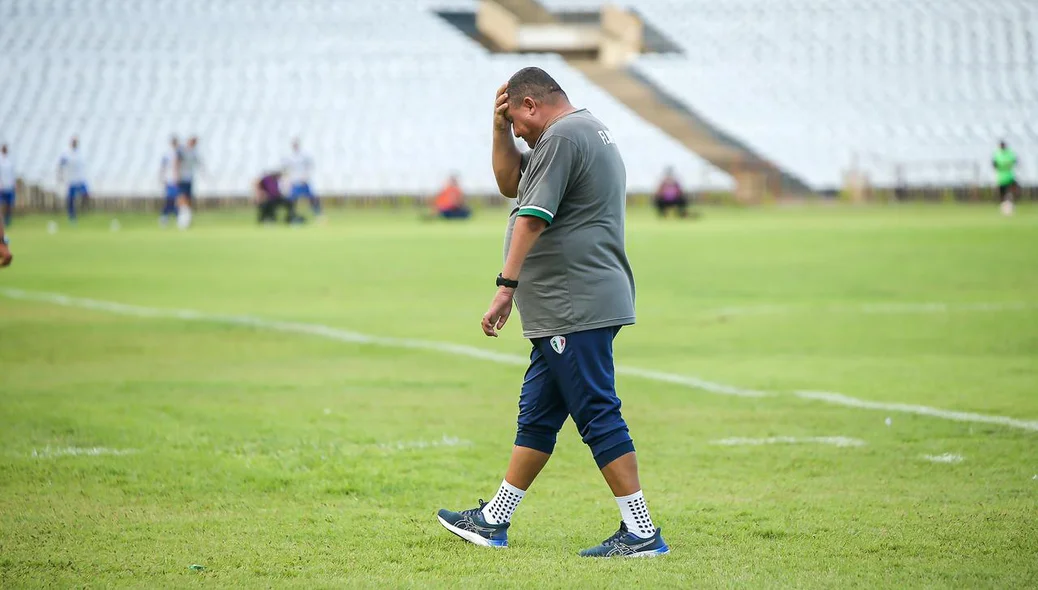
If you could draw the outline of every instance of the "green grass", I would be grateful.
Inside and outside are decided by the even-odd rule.
[[[674,553],[658,560],[582,561],[575,552],[610,535],[618,520],[616,506],[570,423],[565,427],[555,456],[513,519],[510,550],[496,552],[465,544],[439,527],[433,515],[438,507],[466,508],[495,493],[509,454],[522,368],[442,352],[360,344],[207,321],[139,317],[0,297],[0,586],[279,587],[389,586],[394,587],[1034,587],[1038,582],[1038,432],[832,405],[795,397],[796,390],[834,391],[859,398],[1037,420],[1038,412],[1038,212],[1028,207],[1006,220],[992,207],[818,208],[710,211],[697,223],[663,222],[637,211],[629,220],[628,247],[638,284],[638,325],[624,330],[617,342],[618,363],[772,392],[768,398],[738,398],[628,376],[617,382],[638,448],[647,500]],[[478,327],[500,265],[503,211],[483,211],[472,224],[421,224],[409,213],[336,211],[327,226],[256,228],[245,213],[203,213],[192,232],[160,231],[151,217],[124,217],[116,234],[101,213],[49,236],[42,216],[19,219],[11,230],[16,265],[0,273],[0,289],[46,292],[143,306],[313,323],[380,336],[442,341],[520,355],[528,351],[516,321],[499,340],[483,338]],[[716,438],[846,436],[866,441],[858,449],[813,445],[718,446]],[[948,303],[945,312],[900,307],[889,313],[864,313],[862,305]],[[135,450],[127,455],[52,456],[63,448]],[[959,464],[928,463],[922,455],[946,453],[965,456]],[[970,307],[978,303],[1022,305],[986,310]],[[419,446],[446,437],[459,445]]]

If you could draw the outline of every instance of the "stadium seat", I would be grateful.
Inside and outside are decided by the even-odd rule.
[[[908,184],[943,184],[960,182],[968,169],[971,182],[993,182],[988,161],[999,139],[1006,139],[1021,156],[1021,173],[1033,176],[1038,167],[1038,143],[1025,126],[1038,117],[1038,4],[1030,0],[996,0],[980,3],[967,0],[908,2],[897,0],[724,0],[642,0],[624,2],[681,48],[682,54],[644,55],[633,67],[708,119],[817,188],[835,187],[855,159],[880,183],[894,182],[893,164],[919,172],[905,179]],[[590,0],[544,0],[550,10],[595,10],[602,3]],[[979,180],[974,172],[978,165],[983,172]]]
[[[245,195],[256,175],[279,164],[298,135],[316,163],[315,189],[325,194],[380,194],[433,193],[451,171],[460,174],[464,188],[472,193],[496,193],[490,165],[490,108],[496,88],[516,69],[536,64],[554,73],[578,105],[587,107],[611,126],[627,162],[630,191],[652,191],[664,167],[674,165],[690,188],[728,191],[732,179],[651,126],[554,55],[493,55],[437,16],[437,8],[475,9],[475,2],[437,2],[433,0],[381,0],[377,2],[229,0],[214,3],[201,0],[0,0],[0,50],[0,82],[5,90],[0,99],[0,139],[8,142],[27,180],[54,187],[57,158],[73,134],[79,135],[93,191],[101,196],[158,196],[158,162],[171,134],[198,135],[207,170],[198,184],[200,196]]]

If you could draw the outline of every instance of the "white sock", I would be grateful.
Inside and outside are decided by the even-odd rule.
[[[484,506],[482,513],[486,521],[491,524],[498,524],[509,522],[512,515],[525,494],[525,490],[520,489],[503,480],[501,485],[498,491],[490,502]]]
[[[651,537],[655,534],[656,529],[652,522],[642,491],[641,490],[631,495],[615,498],[619,506],[622,518],[629,532],[643,539]]]
[[[177,225],[179,229],[183,230],[189,228],[191,224],[192,218],[192,213],[191,209],[186,207],[182,207],[178,212],[177,217]]]

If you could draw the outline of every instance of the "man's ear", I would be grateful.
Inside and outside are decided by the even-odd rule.
[[[536,105],[535,100],[530,97],[524,97],[523,102],[522,100],[523,107],[529,110],[533,111]]]

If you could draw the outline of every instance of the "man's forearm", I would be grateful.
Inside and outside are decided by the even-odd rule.
[[[513,198],[517,196],[520,173],[521,155],[515,145],[509,130],[495,130],[493,138],[492,165],[496,180],[501,194],[509,198]]]
[[[544,220],[534,216],[518,216],[514,225],[508,252],[504,267],[501,273],[504,278],[518,280],[521,269],[526,258],[539,236],[548,225]]]

